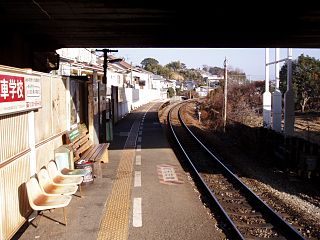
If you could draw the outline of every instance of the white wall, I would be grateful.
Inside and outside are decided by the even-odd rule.
[[[118,110],[119,118],[117,119],[120,119],[133,110],[149,102],[154,100],[161,99],[161,95],[159,90],[149,89],[141,89],[125,88],[124,92],[125,96],[123,97],[124,101],[120,103],[119,102]]]

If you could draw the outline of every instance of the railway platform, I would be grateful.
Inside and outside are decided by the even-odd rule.
[[[211,216],[210,211],[203,204],[188,172],[184,170],[175,155],[169,144],[164,130],[159,122],[157,112],[162,102],[152,102],[134,110],[124,118],[118,122],[114,129],[114,138],[109,147],[109,163],[101,163],[101,172],[100,177],[96,177],[93,182],[82,187],[82,198],[73,195],[71,202],[67,208],[67,216],[68,224],[65,226],[57,222],[63,219],[62,209],[56,209],[51,212],[45,212],[44,216],[38,217],[29,224],[25,224],[13,238],[22,240],[39,239],[66,239],[70,240],[81,239],[108,239],[112,240],[119,239],[129,239],[133,240],[150,239],[190,240],[199,239],[225,239],[224,234],[217,228],[215,219]],[[38,221],[38,227],[32,225]]]

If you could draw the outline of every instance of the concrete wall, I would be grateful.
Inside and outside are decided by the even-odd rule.
[[[119,102],[118,109],[118,119],[120,119],[124,117],[124,116],[140,106],[154,100],[161,99],[160,91],[159,90],[149,89],[141,89],[125,88],[124,91],[119,91],[124,94],[122,102]]]

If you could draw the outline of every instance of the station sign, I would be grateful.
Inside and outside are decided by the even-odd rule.
[[[41,82],[39,76],[5,73],[0,72],[0,115],[2,115],[41,108]]]

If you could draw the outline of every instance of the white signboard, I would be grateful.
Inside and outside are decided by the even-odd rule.
[[[41,86],[40,77],[36,76],[28,75],[17,75],[9,73],[0,73],[0,115],[36,109],[41,107]]]

